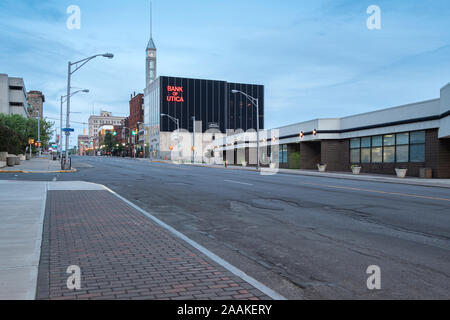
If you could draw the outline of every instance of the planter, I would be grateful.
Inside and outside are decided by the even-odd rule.
[[[30,154],[26,154],[25,158],[26,156],[26,160],[31,160],[31,155]]]
[[[276,163],[270,163],[269,167],[270,165],[270,169],[276,169],[277,165],[276,167]]]
[[[18,156],[14,156],[15,161],[15,165],[20,165],[21,161],[20,163],[20,157]]]
[[[7,161],[8,153],[9,152],[0,152],[0,161],[4,161],[5,162]]]
[[[20,154],[19,157],[20,161],[25,161],[26,160],[26,156],[22,154]]]
[[[242,162],[242,167],[247,167],[247,162],[245,161]]]
[[[11,167],[15,165],[15,157],[13,156],[8,156],[7,159],[7,166],[10,166]]]
[[[352,173],[355,175],[359,175],[361,171],[361,167],[359,167],[356,166],[351,168],[352,169]]]
[[[398,169],[396,168],[395,170],[398,178],[405,178],[407,173],[408,169]]]
[[[326,164],[318,164],[317,167],[318,167],[318,171],[321,172],[326,172],[327,166]]]

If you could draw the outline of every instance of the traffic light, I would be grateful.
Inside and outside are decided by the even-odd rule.
[[[317,136],[317,129],[314,129],[313,131],[313,135],[316,136]]]
[[[300,133],[300,139],[303,139],[304,137],[304,133],[302,130]]]
[[[117,136],[117,132],[115,130],[113,133],[113,136]]]
[[[137,135],[137,131],[132,131],[132,135],[135,136]]]

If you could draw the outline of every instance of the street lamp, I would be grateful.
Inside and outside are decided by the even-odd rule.
[[[60,131],[59,144],[59,148],[61,155],[62,153],[62,129],[63,123],[63,107],[64,99],[68,97],[66,96],[61,96],[60,113]],[[78,93],[82,92],[83,93],[87,93],[91,92],[87,89],[81,89],[83,90],[79,90],[72,93],[71,96],[73,96]]]
[[[260,154],[259,145],[260,142],[259,135],[260,128],[259,123],[260,123],[259,118],[259,99],[257,98],[255,98],[241,91],[237,90],[232,90],[233,95],[234,94],[238,94],[239,93],[243,95],[256,107],[257,117],[257,170],[261,169],[260,168],[260,163],[259,152]]]
[[[93,59],[99,56],[105,57],[106,58],[111,59],[115,56],[109,52],[104,54],[98,54],[81,60],[73,63],[69,61],[68,64],[68,74],[67,93],[66,98],[67,96],[67,105],[66,128],[68,129],[70,126],[70,108],[71,86],[71,75],[77,71],[87,63]],[[68,157],[68,148],[70,132],[66,132],[66,146],[65,165],[65,169],[67,169]],[[72,70],[72,66],[76,66],[74,70]]]
[[[180,127],[179,120],[179,119],[174,117],[167,114],[161,114],[161,117],[167,117],[175,123],[177,127],[177,134],[179,134]]]

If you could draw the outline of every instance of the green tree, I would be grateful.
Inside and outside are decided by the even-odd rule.
[[[107,132],[105,135],[104,142],[106,152],[112,152],[114,148],[115,139],[111,132]]]
[[[24,153],[26,148],[28,144],[28,139],[33,138],[36,142],[38,139],[38,133],[37,131],[38,123],[37,119],[33,118],[25,118],[19,115],[10,115],[0,114],[0,123],[7,128],[13,131],[16,135],[10,136],[8,144],[15,144],[20,151],[14,153]],[[48,144],[52,131],[53,123],[44,119],[40,121],[40,134],[42,146],[45,148],[48,148]],[[8,141],[8,135],[7,138]]]

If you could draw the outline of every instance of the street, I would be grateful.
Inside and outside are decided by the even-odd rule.
[[[73,157],[73,166],[79,171],[71,174],[1,174],[1,180],[82,181],[102,184],[124,197],[270,288],[290,299],[448,299],[450,290],[450,188],[440,188],[284,174],[262,176],[255,172],[146,162],[129,159],[94,157]],[[381,290],[368,290],[366,269],[373,264],[381,268]]]

